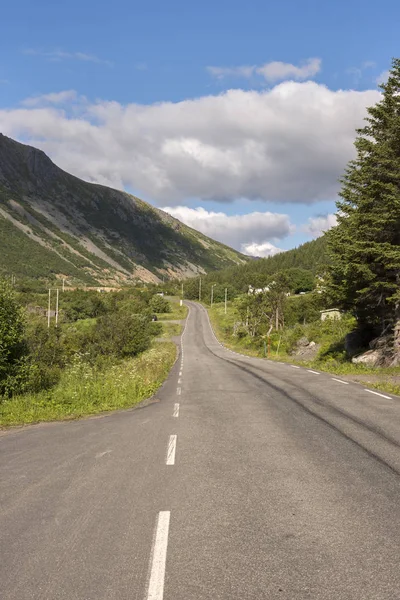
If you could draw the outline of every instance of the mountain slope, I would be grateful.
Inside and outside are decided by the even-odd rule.
[[[158,209],[129,194],[99,185],[87,183],[61,170],[40,150],[17,142],[0,134],[0,272],[38,278],[66,277],[73,283],[116,285],[136,280],[157,281],[163,277],[185,277],[246,262],[247,258],[238,252],[199,233]]]

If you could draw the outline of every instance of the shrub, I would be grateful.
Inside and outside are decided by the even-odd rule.
[[[0,280],[0,395],[4,395],[9,396],[23,389],[29,372],[27,360],[28,349],[24,337],[24,318],[22,309],[16,299],[15,294],[7,282]]]
[[[145,350],[149,347],[151,338],[149,323],[149,318],[142,315],[133,315],[122,313],[110,313],[99,318],[90,335],[87,336],[88,344],[88,352],[95,357],[99,355],[106,356],[114,356],[118,358],[122,358],[136,355]]]
[[[171,311],[171,305],[163,296],[155,295],[150,299],[149,305],[151,309],[154,313],[170,313]]]
[[[106,313],[108,311],[105,303],[98,292],[94,291],[86,292],[82,290],[77,290],[63,295],[61,301],[61,306],[67,320],[74,321],[81,319],[97,317]]]
[[[72,354],[72,350],[69,346],[69,340],[63,333],[61,328],[48,328],[46,324],[42,322],[37,322],[28,330],[26,338],[27,344],[29,351],[29,359],[31,366],[28,385],[29,391],[37,392],[43,389],[48,389],[57,384],[61,376],[61,372],[68,362]]]

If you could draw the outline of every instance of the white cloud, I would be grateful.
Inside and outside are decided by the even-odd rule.
[[[384,70],[386,71],[381,72],[375,80],[377,85],[383,84],[387,82],[388,78],[389,78],[390,72],[389,70]]]
[[[67,102],[72,102],[78,99],[77,91],[71,90],[64,91],[46,94],[30,97],[23,100],[21,104],[28,107],[32,107],[45,104],[63,104]]]
[[[338,180],[348,160],[354,156],[355,128],[361,126],[366,112],[365,107],[379,100],[381,95],[377,90],[355,91],[333,91],[322,85],[310,81],[281,83],[269,90],[257,91],[230,90],[224,93],[174,103],[168,102],[146,105],[132,104],[122,105],[117,102],[82,103],[79,98],[63,110],[54,106],[13,108],[0,110],[0,132],[40,147],[62,168],[84,179],[120,188],[129,188],[141,195],[162,205],[177,205],[190,198],[231,202],[238,199],[309,203],[334,198],[338,189]]]
[[[359,84],[364,74],[364,71],[368,69],[374,68],[377,64],[373,61],[365,61],[358,67],[351,67],[346,70],[346,74],[352,75],[354,84],[357,85]]]
[[[313,77],[321,70],[321,59],[317,58],[311,58],[303,62],[302,66],[296,66],[290,63],[286,63],[277,61],[268,63],[261,67],[257,68],[257,72],[263,76],[268,82],[272,82],[281,81],[286,79],[305,80]]]
[[[376,66],[376,62],[374,61],[367,60],[362,63],[362,68],[364,69],[371,68],[375,68]]]
[[[226,77],[232,77],[249,78],[253,75],[256,68],[255,66],[247,66],[227,67],[223,67],[209,66],[205,69],[213,76],[218,79],[222,79]]]
[[[267,257],[272,256],[279,253],[283,251],[283,250],[279,248],[268,242],[260,244],[256,244],[256,243],[244,245],[242,247],[242,252],[245,254],[256,257]]]
[[[251,255],[260,256],[256,252],[266,252],[269,248],[269,253],[274,250],[279,251],[268,241],[281,239],[290,234],[294,229],[290,222],[288,215],[266,212],[255,212],[242,215],[228,215],[222,212],[207,211],[202,206],[194,209],[184,206],[164,207],[165,211],[191,227],[210,237]]]
[[[302,227],[303,231],[310,234],[315,238],[321,236],[325,232],[337,225],[337,218],[335,214],[328,214],[314,217],[310,217],[307,224]]]
[[[52,61],[69,60],[76,60],[80,61],[89,62],[111,66],[114,64],[110,61],[102,59],[93,54],[91,54],[80,52],[67,52],[59,49],[50,51],[46,51],[38,50],[33,48],[23,49],[23,53],[27,55],[40,56],[48,59]]]
[[[296,80],[305,80],[313,77],[321,70],[321,59],[317,58],[312,58],[303,62],[300,66],[296,66],[290,63],[286,63],[278,61],[270,62],[260,66],[254,66],[218,67],[212,66],[206,67],[209,73],[218,79],[222,79],[226,77],[249,78],[256,74],[260,75],[268,82],[275,82],[289,79]]]

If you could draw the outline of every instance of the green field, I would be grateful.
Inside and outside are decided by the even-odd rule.
[[[60,382],[54,389],[38,393],[16,396],[0,404],[0,426],[18,425],[63,419],[74,419],[107,411],[130,408],[153,395],[167,376],[176,359],[177,351],[174,343],[166,342],[161,344],[154,343],[152,347],[139,356],[100,370],[90,366],[78,356],[71,365],[63,372]]]

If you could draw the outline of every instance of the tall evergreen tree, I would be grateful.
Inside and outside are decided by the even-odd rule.
[[[381,85],[382,93],[381,101],[369,109],[365,127],[356,131],[358,136],[355,142],[357,157],[349,163],[342,181],[341,198],[338,202],[338,226],[328,233],[329,248],[332,262],[331,269],[330,291],[333,299],[343,309],[352,311],[362,326],[380,326],[382,330],[391,326],[400,318],[400,108],[400,59],[394,59],[387,83]]]

